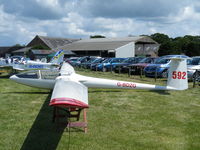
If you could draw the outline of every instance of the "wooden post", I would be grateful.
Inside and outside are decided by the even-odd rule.
[[[193,89],[195,87],[196,83],[197,73],[197,69],[194,74],[193,81]]]
[[[85,125],[84,130],[85,133],[87,133],[87,113],[86,109],[83,109],[83,117]]]
[[[143,72],[142,67],[138,67],[140,68],[140,78],[142,78]]]
[[[155,83],[157,80],[157,68],[156,66],[155,73]]]
[[[128,68],[128,76],[131,77],[132,67],[130,65]]]

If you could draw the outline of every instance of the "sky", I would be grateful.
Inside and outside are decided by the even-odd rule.
[[[92,35],[103,35],[107,37],[122,37],[144,35],[150,35],[156,33],[163,33],[168,35],[171,37],[175,37],[187,35],[200,35],[200,0],[0,0],[0,46],[11,46],[17,44],[26,45],[37,35],[54,37],[73,38],[88,38]]]

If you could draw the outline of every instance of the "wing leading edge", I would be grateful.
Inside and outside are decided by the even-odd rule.
[[[88,88],[81,83],[76,81],[72,81],[67,78],[61,76],[60,78],[59,76],[55,84],[52,95],[50,103],[50,106],[57,106],[73,108],[73,107],[80,108],[88,108]]]

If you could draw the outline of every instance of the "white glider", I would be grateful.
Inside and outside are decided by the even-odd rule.
[[[4,63],[4,66],[9,66],[16,70],[31,70],[48,69],[53,69],[59,67],[62,62],[63,62],[64,54],[63,50],[61,50],[57,52],[56,53],[52,59],[49,63],[38,61],[27,60],[16,63],[15,62],[7,64]],[[3,64],[2,65],[3,67]]]
[[[148,84],[139,83],[123,81],[104,79],[89,77],[77,74],[75,72],[73,67],[67,63],[63,64],[60,71],[42,70],[27,72],[11,76],[10,79],[22,84],[30,86],[42,88],[53,89],[53,91],[50,103],[51,106],[59,106],[69,108],[85,108],[89,107],[88,102],[88,88],[106,88],[129,89],[137,89],[160,90],[184,90],[188,88],[186,58],[176,57],[175,58],[171,58],[171,62],[168,74],[168,78],[167,85],[163,86]]]

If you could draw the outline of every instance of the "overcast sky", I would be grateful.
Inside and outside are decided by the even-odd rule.
[[[55,37],[76,38],[89,38],[90,35],[95,35],[99,34],[108,37],[124,37],[130,35],[150,35],[157,32],[166,34],[173,37],[188,35],[200,35],[200,0],[0,0],[0,46],[8,46],[16,44],[26,44],[32,40],[35,35],[39,35]]]

